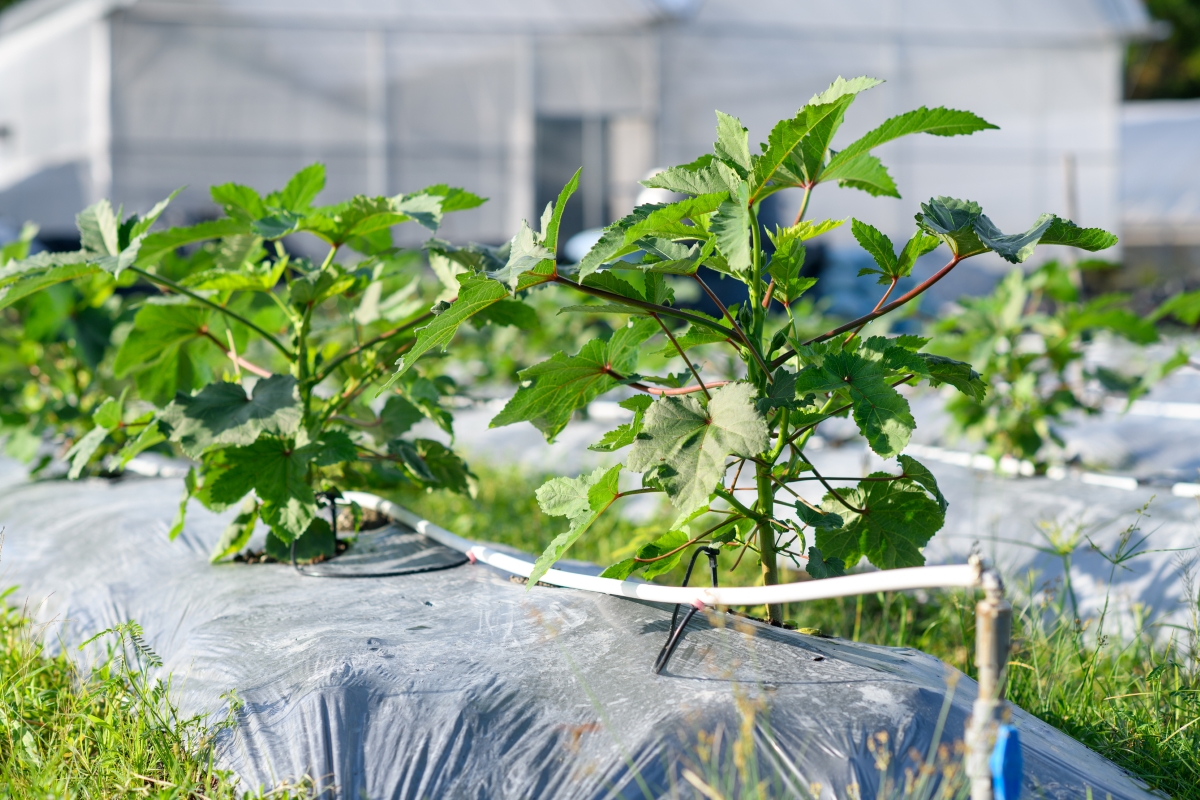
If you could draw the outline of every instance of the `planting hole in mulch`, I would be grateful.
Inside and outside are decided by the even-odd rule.
[[[297,553],[297,569],[310,577],[359,578],[393,576],[452,568],[467,563],[467,557],[371,509],[363,509],[358,534],[336,540],[336,556],[304,559]],[[287,563],[265,549],[243,551],[232,560],[244,564]],[[348,510],[342,510],[337,517],[338,534],[353,534],[355,521]]]

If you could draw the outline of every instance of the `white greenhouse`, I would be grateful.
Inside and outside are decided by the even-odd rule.
[[[1085,225],[1117,227],[1121,75],[1124,45],[1150,24],[1138,0],[1007,0],[979,4],[950,0],[439,0],[341,0],[24,0],[0,15],[0,220],[37,220],[48,238],[73,235],[73,213],[102,195],[139,210],[187,184],[172,210],[174,223],[213,216],[207,185],[232,180],[272,190],[304,164],[320,159],[330,167],[326,202],[361,192],[392,194],[446,181],[492,198],[483,208],[448,219],[446,237],[494,242],[505,240],[582,164],[585,181],[564,228],[569,232],[605,223],[630,209],[647,169],[692,159],[712,146],[715,108],[740,116],[756,140],[838,75],[872,74],[889,82],[863,95],[847,117],[843,143],[890,115],[921,105],[969,108],[1001,128],[962,138],[911,137],[880,149],[905,199],[876,198],[832,187],[820,190],[818,214],[859,216],[898,236],[907,235],[918,202],[938,193],[976,199],[1002,229],[1024,228],[1041,212],[1073,213]]]

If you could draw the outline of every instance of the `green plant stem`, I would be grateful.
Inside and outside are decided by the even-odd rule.
[[[779,577],[774,529],[769,520],[773,514],[774,492],[770,467],[762,464],[756,464],[756,481],[758,489],[758,501],[757,506],[761,515],[757,521],[757,541],[764,585],[774,585],[779,583]],[[768,621],[774,625],[781,625],[783,621],[783,607],[778,604],[770,604],[768,608]]]
[[[211,300],[171,280],[135,266],[131,266],[127,268],[148,280],[190,297],[214,309],[258,333],[283,354],[288,361],[294,361],[296,357],[294,353],[272,335],[251,321]]]
[[[398,327],[394,328],[353,347],[327,364],[318,376],[314,377],[314,384],[319,384],[329,376],[339,366],[350,358],[367,349],[390,339],[433,317],[433,312],[426,312]]]
[[[896,300],[852,321],[810,339],[802,344],[809,345],[824,341],[863,325],[898,308],[919,296],[947,275],[959,263],[966,258],[955,255],[945,266],[932,276]],[[772,366],[778,366],[784,363],[796,354],[794,348],[782,354],[772,362]]]
[[[817,480],[844,506],[851,511],[859,514],[863,514],[867,513],[865,509],[858,508],[848,502],[839,494],[835,488],[830,485],[826,479],[822,477],[810,460],[801,451],[800,458],[808,464]]]
[[[744,516],[757,521],[763,521],[763,516],[758,512],[753,510],[737,500],[731,492],[722,487],[718,487],[715,491],[716,494],[728,502]]]
[[[811,183],[804,186],[804,192],[799,210],[793,222],[793,227],[801,223],[805,215],[807,209],[814,184]]]
[[[764,371],[768,383],[771,382],[771,371],[758,349],[734,319],[728,310],[712,290],[697,273],[693,273],[691,277],[700,285],[702,289],[728,320],[737,336],[745,345],[750,352],[758,366]]]

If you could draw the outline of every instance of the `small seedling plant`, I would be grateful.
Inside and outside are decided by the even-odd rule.
[[[1028,273],[1015,268],[985,297],[959,299],[957,310],[932,324],[930,331],[936,353],[964,359],[976,366],[991,389],[984,397],[957,396],[949,399],[946,405],[955,432],[984,442],[988,454],[998,461],[1005,457],[1029,461],[1037,472],[1044,472],[1050,462],[1051,446],[1065,446],[1060,430],[1069,413],[1094,415],[1103,411],[1105,398],[1115,395],[1133,400],[1147,392],[1158,380],[1189,361],[1183,350],[1132,375],[1101,367],[1087,368],[1084,360],[1087,345],[1099,335],[1117,336],[1141,347],[1160,341],[1154,321],[1168,314],[1186,313],[1187,295],[1178,295],[1145,317],[1129,309],[1127,295],[1109,294],[1085,301],[1080,297],[1078,270],[1108,268],[1107,263],[1092,261],[1073,266],[1053,260]]]
[[[898,387],[914,383],[947,384],[972,397],[983,398],[986,385],[968,364],[922,351],[929,340],[915,336],[864,336],[866,325],[913,302],[966,259],[993,251],[1013,264],[1027,260],[1041,243],[1097,250],[1113,245],[1116,237],[1045,214],[1023,233],[1004,234],[974,204],[941,196],[919,206],[916,231],[898,252],[887,236],[863,221],[851,221],[853,234],[878,265],[866,272],[883,286],[873,312],[810,338],[800,339],[792,307],[815,280],[801,276],[807,242],[844,222],[805,219],[814,188],[830,182],[876,195],[899,197],[892,178],[872,150],[907,134],[964,135],[994,127],[971,112],[925,107],[894,117],[837,151],[831,146],[852,101],[880,81],[840,78],[791,117],[776,124],[758,153],[751,152],[747,131],[737,118],[719,112],[715,151],[643,182],[687,197],[676,203],[643,205],[610,226],[578,265],[566,267],[556,260],[561,213],[581,179],[578,172],[541,216],[540,231],[524,224],[503,250],[430,243],[431,252],[458,265],[459,297],[418,333],[392,380],[401,380],[425,353],[448,346],[459,325],[497,304],[517,302],[534,288],[556,283],[579,292],[582,303],[564,311],[609,312],[619,321],[610,337],[591,340],[574,355],[560,352],[520,373],[522,384],[491,425],[531,422],[552,441],[577,411],[607,392],[634,393],[620,402],[634,416],[591,447],[604,452],[626,451],[624,463],[576,477],[554,477],[536,492],[545,513],[568,517],[569,527],[538,557],[530,587],[622,496],[664,492],[679,515],[669,531],[605,572],[608,577],[654,576],[672,568],[689,546],[703,544],[743,548],[757,556],[765,583],[780,581],[780,558],[807,554],[807,572],[816,579],[840,573],[863,558],[882,569],[923,564],[922,547],[943,524],[946,502],[929,470],[903,452],[916,423]],[[804,451],[822,421],[849,413],[874,453],[897,462],[894,471],[873,473],[848,488],[834,488],[847,477],[821,475]],[[765,232],[757,221],[762,200],[789,187],[804,192],[794,225]],[[718,317],[676,307],[668,277],[694,281],[721,311]],[[901,296],[892,297],[919,257],[943,245],[950,252],[946,266]],[[703,352],[714,349],[730,349],[745,370],[739,380],[705,380]],[[727,309],[701,272],[701,267],[748,286],[749,301]],[[683,369],[676,375],[642,375],[638,365],[648,348],[669,348]],[[819,504],[796,495],[794,484],[818,481],[827,493]],[[641,473],[641,487],[622,491],[620,472]],[[770,619],[781,623],[779,607],[771,607]]]
[[[90,415],[91,428],[77,436],[66,454],[72,479],[107,452],[104,469],[115,472],[148,448],[173,445],[195,461],[170,535],[180,534],[191,498],[216,511],[242,505],[212,556],[217,560],[244,548],[259,521],[268,526],[267,551],[277,558],[311,559],[335,554],[335,521],[321,514],[347,487],[387,487],[407,480],[423,487],[468,492],[472,475],[463,461],[439,441],[408,436],[414,424],[426,418],[452,434],[452,419],[444,398],[457,390],[450,378],[412,373],[392,383],[387,401],[371,406],[398,355],[415,342],[412,330],[433,317],[405,263],[410,259],[393,244],[391,228],[412,221],[436,232],[444,214],[476,207],[484,200],[468,192],[442,185],[395,197],[357,197],[335,205],[313,205],[325,182],[325,168],[317,163],[296,174],[282,190],[265,195],[237,183],[214,186],[210,192],[223,215],[194,225],[150,232],[171,198],[144,215],[125,217],[104,200],[78,214],[81,250],[11,259],[0,271],[0,309],[45,296],[68,282],[74,287],[94,284],[139,294],[110,368],[126,389],[101,401]],[[290,253],[281,240],[306,233],[325,245],[319,262]]]

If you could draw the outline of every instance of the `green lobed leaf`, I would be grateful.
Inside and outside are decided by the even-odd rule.
[[[718,248],[726,260],[729,268],[735,274],[745,274],[752,265],[751,220],[750,213],[745,203],[739,200],[727,200],[721,203],[710,221],[710,231],[715,237]]]
[[[767,188],[768,183],[778,179],[780,186],[796,182],[777,173],[797,151],[805,137],[811,130],[824,122],[827,117],[844,112],[844,104],[835,101],[831,103],[805,105],[793,118],[778,121],[770,133],[763,154],[754,160],[754,167],[751,179],[751,196],[755,201],[771,193]]]
[[[131,373],[153,368],[161,362],[166,354],[183,343],[199,337],[211,320],[212,312],[209,308],[172,303],[172,304],[145,304],[135,316],[133,328],[118,350],[113,365],[114,375],[119,379]]]
[[[1042,235],[1038,244],[1071,246],[1091,252],[1102,250],[1114,246],[1118,241],[1118,237],[1100,228],[1082,228],[1070,221],[1055,217],[1051,224]]]
[[[257,382],[250,397],[239,384],[219,382],[207,385],[193,396],[180,394],[160,413],[160,419],[171,428],[170,440],[181,444],[185,453],[194,457],[217,445],[251,445],[262,433],[288,437],[297,431],[301,420],[298,388],[295,378],[289,375],[273,375]]]
[[[324,165],[320,163],[315,163],[305,167],[290,178],[284,189],[279,193],[278,204],[281,208],[298,214],[307,212],[318,194],[324,189],[326,181],[326,170]]]
[[[711,401],[705,406],[693,395],[660,398],[647,410],[643,428],[629,454],[627,465],[631,471],[649,473],[651,479],[662,486],[681,513],[687,513],[705,505],[725,473],[725,460],[729,455],[754,456],[766,450],[769,444],[766,420],[755,406],[755,389],[750,383],[738,382],[713,390]]]
[[[487,273],[487,277],[508,287],[514,293],[518,288],[520,278],[526,273],[545,263],[553,265],[555,256],[553,252],[544,246],[540,238],[529,226],[527,222],[522,221],[521,227],[511,241],[508,260],[502,269]]]
[[[619,493],[618,482],[621,464],[608,469],[598,468],[590,474],[576,478],[553,478],[538,489],[536,495],[542,511],[551,516],[566,516],[570,524],[568,530],[556,536],[536,561],[527,583],[527,590],[535,586],[538,580],[564,555],[567,550],[616,499]]]
[[[987,122],[973,113],[941,107],[933,108],[921,107],[889,119],[833,156],[825,172],[825,180],[835,179],[844,180],[847,173],[847,166],[856,161],[873,149],[887,142],[907,135],[922,133],[938,136],[968,135],[986,129],[994,129],[998,127]]]
[[[657,208],[625,229],[624,245],[633,245],[644,237],[653,237],[666,239],[707,239],[707,231],[698,225],[685,225],[682,220],[689,219],[694,221],[706,214],[716,211],[723,202],[729,199],[729,192],[717,192],[688,198],[684,200]]]
[[[840,187],[857,189],[876,197],[882,196],[900,198],[898,188],[886,168],[876,156],[869,154],[862,154],[851,160],[842,162],[835,173],[827,167],[822,173],[822,181],[837,180]]]
[[[201,222],[191,226],[173,228],[147,235],[138,252],[137,265],[144,268],[155,265],[166,255],[173,252],[179,248],[193,243],[232,236],[250,234],[250,222],[232,218],[214,220]]]
[[[888,278],[898,277],[898,261],[891,239],[874,227],[857,219],[852,219],[852,233],[859,244],[872,258],[878,266],[881,273]]]
[[[844,523],[843,517],[836,513],[822,511],[811,507],[803,501],[797,501],[794,506],[798,517],[802,523],[816,529],[833,529],[842,527]]]
[[[243,505],[239,513],[224,530],[210,556],[210,562],[215,563],[235,554],[247,545],[254,532],[259,514],[259,503],[253,499],[248,499]]]
[[[460,276],[461,286],[457,299],[428,325],[418,329],[415,345],[396,362],[397,370],[379,392],[386,390],[411,368],[422,355],[436,347],[440,347],[444,351],[462,323],[481,311],[508,297],[508,293],[503,284],[483,276]]]
[[[806,256],[806,249],[800,236],[787,234],[787,229],[780,229],[773,235],[768,231],[768,236],[772,239],[775,249],[768,267],[768,274],[775,284],[773,296],[787,306],[794,302],[816,283],[816,278],[800,276]]]
[[[943,383],[951,385],[978,403],[984,400],[987,390],[987,384],[971,365],[943,356],[926,353],[916,353],[925,363],[925,370],[922,374],[935,387]]]
[[[657,322],[641,318],[631,325],[617,330],[607,342],[599,339],[588,342],[575,357],[559,352],[546,361],[519,372],[522,384],[513,397],[490,423],[488,427],[499,427],[521,421],[529,421],[551,441],[569,422],[574,411],[585,406],[599,395],[618,386],[622,382],[612,374],[626,375],[636,367],[639,345],[658,330]]]
[[[944,514],[948,506],[948,503],[937,484],[936,477],[923,465],[915,459],[907,455],[900,455],[898,459],[905,477],[920,485],[932,495]]]
[[[907,402],[886,380],[886,374],[881,364],[853,353],[829,353],[820,365],[810,365],[798,373],[796,391],[801,396],[810,392],[833,392],[845,389],[853,405],[853,416],[861,432],[875,452],[885,458],[893,456],[905,447],[916,425]]]
[[[404,397],[398,394],[392,394],[387,400],[379,415],[380,431],[385,440],[397,438],[407,432],[415,424],[425,418],[425,414],[415,405]]]
[[[210,495],[213,502],[227,504],[235,503],[253,489],[263,504],[262,518],[282,540],[289,542],[303,534],[316,513],[316,497],[307,480],[308,467],[322,447],[319,443],[300,447],[293,439],[264,435],[244,446],[225,448],[225,458],[228,468],[217,476],[211,486]]]
[[[831,530],[816,529],[816,545],[827,558],[841,558],[847,567],[853,567],[864,555],[876,567],[886,569],[924,565],[925,559],[921,549],[944,524],[944,512],[938,502],[930,498],[921,486],[909,481],[864,481],[856,488],[839,490],[839,494],[850,504],[866,512],[862,514],[848,509],[829,493],[822,505],[826,511],[839,514],[846,521],[843,528]],[[891,477],[886,473],[872,473],[871,478]]]

